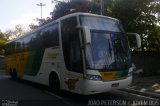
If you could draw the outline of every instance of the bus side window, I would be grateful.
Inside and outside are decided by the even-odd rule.
[[[30,35],[24,38],[23,47],[24,52],[25,51],[29,51],[30,49],[30,43],[32,36],[33,35]]]
[[[59,46],[59,41],[58,28],[58,24],[57,23],[53,25],[44,29],[43,31],[42,29],[42,33],[41,31],[43,38],[43,43],[45,48],[57,46]]]
[[[23,39],[22,38],[16,41],[15,51],[16,53],[24,51],[23,50]]]
[[[43,38],[40,34],[40,31],[36,32],[38,33],[33,33],[31,39],[30,37],[30,41],[29,43],[31,50],[30,48],[31,51],[40,50],[44,49],[43,42]]]
[[[76,29],[77,24],[77,20],[76,17],[73,17],[66,19],[62,21],[61,25],[62,41],[63,51],[64,57],[66,68],[70,71],[81,73],[83,73],[83,69],[82,56],[80,46],[79,34],[77,28]]]

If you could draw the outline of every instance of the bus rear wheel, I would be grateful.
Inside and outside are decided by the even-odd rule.
[[[58,76],[55,74],[51,74],[49,79],[51,91],[56,94],[60,94],[61,92],[60,88],[60,84]]]

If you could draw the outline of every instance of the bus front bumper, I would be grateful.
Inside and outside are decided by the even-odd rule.
[[[113,90],[126,88],[131,84],[132,80],[132,76],[129,77],[125,78],[127,79],[123,79],[114,81],[99,81],[89,80],[85,79],[84,87],[83,92],[82,94],[85,95],[90,95],[94,94],[101,93]]]

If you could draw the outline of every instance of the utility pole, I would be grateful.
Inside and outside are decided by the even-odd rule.
[[[101,9],[100,11],[101,15],[103,15],[103,11],[104,5],[103,0],[100,1]]]
[[[45,6],[46,6],[46,4],[40,3],[36,5],[41,7],[41,21],[42,19],[42,7]]]

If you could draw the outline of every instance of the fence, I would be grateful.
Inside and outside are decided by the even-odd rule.
[[[137,70],[138,69],[143,69],[144,73],[144,74],[148,76],[149,75],[157,75],[159,74],[160,76],[160,52],[133,52],[132,55],[132,61],[135,65]]]

